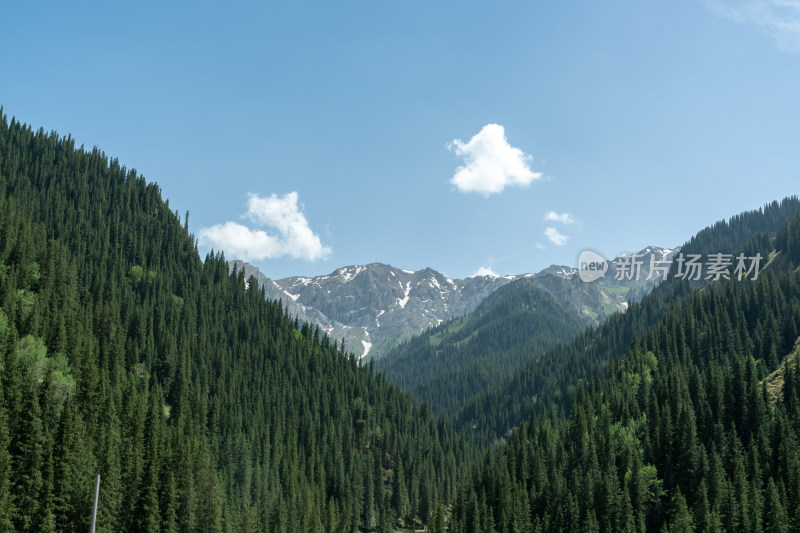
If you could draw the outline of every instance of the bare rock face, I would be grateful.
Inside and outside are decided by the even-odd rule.
[[[617,275],[613,260],[606,277],[594,283],[583,283],[573,267],[553,265],[536,274],[524,274],[513,276],[476,276],[463,279],[451,279],[430,268],[414,271],[401,269],[380,263],[342,267],[325,276],[307,277],[297,276],[272,280],[253,265],[239,260],[230,262],[231,268],[244,269],[246,277],[255,276],[269,299],[281,299],[291,315],[301,321],[317,325],[333,339],[344,339],[346,348],[361,358],[365,356],[379,358],[400,342],[451,319],[471,313],[487,297],[498,289],[511,283],[532,283],[551,293],[570,310],[594,323],[619,310],[624,310],[629,299],[639,299],[656,285],[657,279],[647,279],[649,272],[646,260],[638,280]],[[663,259],[671,257],[674,251],[656,247],[649,247],[638,253],[648,258],[652,253]]]

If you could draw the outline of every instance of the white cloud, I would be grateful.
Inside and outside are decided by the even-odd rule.
[[[753,24],[774,38],[779,47],[790,52],[800,53],[800,0],[708,0],[707,4],[712,11],[719,16],[741,23]]]
[[[543,244],[539,243],[536,243],[535,245],[537,249],[544,250],[546,248]]]
[[[463,159],[464,165],[457,168],[450,182],[462,192],[476,192],[486,196],[500,192],[507,186],[527,186],[533,181],[542,177],[541,173],[531,171],[529,167],[532,157],[517,148],[510,146],[506,138],[503,126],[496,124],[487,124],[466,143],[456,138],[447,146]]]
[[[298,204],[298,193],[291,192],[282,197],[273,194],[268,197],[262,197],[256,194],[249,194],[248,211],[245,216],[258,225],[273,231],[268,233],[262,229],[253,229],[235,222],[227,222],[199,230],[199,243],[224,251],[228,257],[246,260],[256,260],[280,258],[285,256],[312,261],[319,259],[326,259],[331,253],[330,247],[322,245],[320,239],[311,229]]]
[[[560,233],[556,228],[552,227],[547,227],[543,234],[553,243],[558,246],[564,246],[569,238],[570,237]]]
[[[563,224],[568,224],[570,225],[576,222],[573,216],[569,213],[565,213],[559,214],[552,210],[543,217],[543,220],[548,221],[554,221],[559,222]]]
[[[487,267],[481,266],[478,270],[469,277],[489,276],[494,277],[498,277],[498,274],[493,271],[491,267]]]

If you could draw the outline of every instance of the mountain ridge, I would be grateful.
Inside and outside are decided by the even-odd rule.
[[[651,276],[649,260],[642,260],[638,276],[625,266],[633,263],[632,254],[624,254],[610,262],[603,278],[592,281],[584,281],[576,268],[553,265],[532,276],[515,279],[485,298],[472,313],[427,330],[398,345],[376,361],[376,368],[386,374],[387,379],[410,393],[418,400],[428,399],[434,412],[454,412],[473,396],[492,387],[549,348],[560,343],[568,343],[584,329],[601,324],[609,316],[626,310],[631,303],[637,301],[657,284],[659,278]],[[652,254],[652,261],[668,261],[677,250],[650,246],[634,254],[643,258]]]
[[[337,339],[344,338],[346,349],[361,358],[366,356],[379,357],[397,343],[421,331],[472,311],[487,296],[500,287],[514,280],[531,274],[515,276],[475,276],[462,279],[452,279],[429,267],[414,271],[376,262],[363,265],[340,266],[329,274],[314,277],[294,276],[273,280],[260,271],[257,267],[241,260],[229,261],[232,268],[244,269],[246,277],[254,276],[269,298],[283,300],[290,314],[302,321],[316,324],[331,337]]]
[[[539,272],[510,275],[479,275],[458,279],[450,278],[430,267],[418,270],[404,269],[378,262],[340,267],[328,274],[316,276],[292,276],[275,280],[270,278],[257,267],[243,260],[231,260],[229,265],[245,272],[246,277],[254,276],[269,298],[283,301],[290,315],[302,322],[314,323],[335,340],[344,339],[346,348],[360,358],[369,357],[379,359],[400,343],[431,328],[472,312],[491,294],[509,283],[532,279],[555,296],[569,292],[572,296],[568,301],[578,315],[586,316],[591,323],[598,323],[613,312],[626,309],[628,299],[638,299],[656,284],[650,280],[615,280],[612,275],[615,271],[612,259],[607,278],[586,286],[575,276],[577,268],[552,264]],[[657,252],[663,259],[674,253],[675,249],[648,246],[638,253]],[[643,277],[650,272],[645,267]],[[577,295],[586,292],[586,298]],[[574,287],[585,290],[575,292]]]

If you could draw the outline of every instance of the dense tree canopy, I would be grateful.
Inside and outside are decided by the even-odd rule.
[[[795,216],[773,236],[757,235],[745,247],[770,258],[770,266],[757,281],[723,281],[711,283],[669,307],[655,324],[633,339],[623,358],[608,360],[608,380],[595,378],[577,387],[567,419],[559,415],[554,407],[536,414],[513,433],[507,445],[489,453],[459,490],[450,531],[464,532],[555,531],[735,531],[752,532],[795,531],[800,525],[800,360],[800,280],[797,247],[800,242],[800,216]]]
[[[410,351],[417,357],[440,358],[435,378],[422,386],[413,366],[403,370],[408,388],[454,414],[454,424],[394,386],[313,325],[300,323],[217,253],[200,258],[186,222],[162,200],[159,188],[96,149],[88,151],[71,140],[6,119],[0,108],[0,531],[87,531],[89,524],[94,475],[102,474],[98,531],[229,532],[386,532],[425,525],[434,532],[589,531],[787,531],[800,528],[800,370],[797,340],[800,335],[800,201],[791,198],[703,230],[683,250],[760,252],[769,266],[756,281],[666,282],[630,309],[574,336],[582,326],[539,290],[509,289],[468,317],[432,332]]]
[[[265,301],[263,292],[214,253],[201,262],[192,238],[161,196],[158,187],[99,152],[76,148],[72,140],[32,129],[4,116],[0,120],[0,470],[0,530],[42,532],[88,529],[94,474],[102,474],[98,531],[350,531],[426,519],[434,508],[451,500],[460,466],[468,461],[468,453],[449,425],[374,374],[316,328],[293,321],[277,301]]]
[[[399,346],[377,361],[376,367],[385,373],[388,380],[410,392],[419,400],[428,400],[435,412],[454,413],[473,396],[495,384],[547,348],[559,342],[568,342],[589,323],[561,306],[551,294],[533,285],[526,278],[497,289],[472,314],[443,324]]]
[[[630,302],[628,312],[613,315],[598,327],[585,330],[570,342],[556,345],[530,360],[512,374],[468,400],[455,416],[456,429],[472,433],[479,441],[488,442],[503,436],[530,416],[532,412],[553,409],[563,417],[568,412],[577,386],[594,378],[603,378],[606,374],[608,362],[624,354],[635,337],[641,337],[648,328],[656,324],[675,303],[682,301],[703,285],[704,281],[687,281],[676,277],[677,264],[673,263],[670,273],[666,280],[638,302]],[[752,256],[759,250],[772,249],[776,235],[800,210],[800,200],[795,196],[757,210],[740,214],[725,222],[719,222],[701,231],[682,247],[682,253],[689,254],[742,253]]]

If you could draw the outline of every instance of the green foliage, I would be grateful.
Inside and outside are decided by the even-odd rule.
[[[102,474],[99,531],[387,531],[399,523],[455,533],[470,531],[787,531],[800,524],[800,362],[787,363],[781,391],[772,405],[762,381],[800,337],[799,203],[795,197],[702,232],[686,248],[772,253],[771,269],[755,282],[722,282],[702,287],[681,283],[664,283],[629,311],[579,335],[573,342],[517,350],[525,329],[538,326],[551,333],[543,342],[558,342],[558,317],[548,323],[545,300],[519,295],[519,312],[485,312],[476,328],[454,328],[433,351],[455,343],[468,368],[486,370],[484,390],[458,383],[447,392],[447,380],[465,375],[441,373],[442,405],[455,406],[456,389],[471,394],[456,420],[460,429],[475,426],[483,442],[509,437],[480,455],[425,403],[420,405],[309,324],[300,325],[253,284],[246,289],[243,272],[231,271],[221,254],[199,258],[194,241],[155,185],[96,150],[74,147],[74,141],[7,120],[0,110],[0,531],[87,531],[94,475]],[[496,368],[475,354],[488,347],[502,355]]]
[[[172,299],[174,303],[177,307],[179,312],[183,310],[184,303],[184,299],[181,297],[174,294],[173,293],[172,298]]]
[[[62,354],[56,354],[52,358],[47,356],[47,348],[41,338],[27,335],[19,341],[17,348],[17,356],[21,371],[28,374],[29,378],[37,385],[47,385],[47,394],[50,398],[54,416],[58,416],[64,403],[74,394],[76,386],[76,381],[72,374],[66,357]]]
[[[98,151],[75,147],[72,138],[37,132],[0,116],[0,531],[87,531],[94,475],[102,474],[98,531],[242,532],[257,531],[354,531],[385,527],[400,517],[407,523],[418,522],[424,493],[448,500],[459,475],[456,466],[469,463],[473,453],[456,435],[452,427],[342,351],[316,328],[296,324],[277,302],[267,301],[255,284],[246,289],[242,272],[230,272],[222,255],[208,255],[203,262],[187,229],[162,199],[158,187]],[[386,473],[391,469],[404,483],[394,493]],[[401,516],[391,511],[391,496],[401,499]]]
[[[17,356],[20,364],[23,371],[28,373],[35,383],[39,384],[43,382],[48,368],[48,359],[46,355],[47,349],[43,341],[39,338],[31,335],[27,335],[19,341],[17,348]]]
[[[564,308],[551,294],[535,285],[532,280],[522,279],[502,287],[490,296],[470,315],[447,322],[401,345],[376,361],[376,367],[384,372],[389,380],[409,392],[419,400],[427,400],[435,413],[446,412],[453,414],[469,399],[493,386],[497,385],[523,365],[534,360],[548,348],[560,342],[567,342],[589,323]]]
[[[688,282],[674,277],[676,267],[674,263],[668,279],[639,301],[630,304],[627,312],[612,315],[600,326],[583,331],[569,342],[554,345],[539,356],[531,358],[509,376],[469,398],[455,415],[455,424],[458,431],[472,433],[479,441],[488,443],[505,436],[535,411],[553,410],[563,415],[569,412],[575,392],[581,385],[585,387],[594,379],[605,379],[609,361],[621,356],[668,312],[702,286],[703,282]],[[736,215],[728,221],[719,222],[701,231],[681,248],[682,253],[701,255],[726,251],[736,255],[740,252],[750,256],[760,253],[765,258],[775,249],[800,248],[798,215],[800,202],[797,197],[789,197],[780,202],[773,202],[761,209]],[[759,358],[762,350],[774,351],[775,355],[787,353],[786,346],[774,344],[762,331],[759,336]],[[780,260],[773,261],[772,267],[781,270],[800,264],[800,259],[791,260],[786,252],[780,252]],[[773,309],[762,320],[778,320]],[[775,331],[777,324],[769,324],[770,331]],[[726,334],[715,329],[712,333]],[[769,325],[763,322],[762,330]]]
[[[132,265],[129,271],[129,276],[131,280],[136,284],[141,283],[144,277],[144,269],[139,265]]]
[[[607,360],[607,380],[595,379],[576,389],[568,416],[560,416],[554,408],[535,415],[510,435],[507,445],[488,452],[482,462],[463,480],[458,494],[486,493],[487,508],[475,499],[463,499],[454,505],[453,522],[458,531],[468,531],[476,516],[492,516],[501,531],[513,530],[507,517],[517,516],[522,502],[529,502],[531,515],[547,531],[591,530],[596,531],[788,531],[800,516],[800,401],[800,370],[797,359],[786,364],[783,393],[772,403],[763,381],[781,362],[770,357],[773,353],[790,354],[800,335],[800,272],[793,261],[776,262],[755,282],[730,281],[710,284],[670,304],[656,322],[642,329],[621,358]],[[786,240],[800,239],[798,214],[786,223]],[[776,240],[757,237],[746,246],[772,245]],[[785,249],[777,249],[774,257],[785,257]]]

